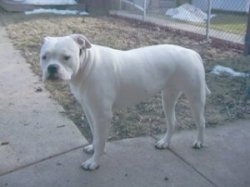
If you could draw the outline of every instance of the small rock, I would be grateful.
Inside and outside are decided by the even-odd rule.
[[[10,143],[6,141],[5,142],[1,142],[1,144],[2,146],[7,145]]]
[[[163,179],[166,181],[170,180],[169,179],[167,176]]]
[[[40,87],[38,87],[38,89],[37,87],[35,91],[38,92],[42,92],[44,90]]]
[[[63,164],[59,162],[56,163],[57,166],[61,166]]]
[[[60,125],[60,126],[55,127],[57,128],[61,128],[66,126],[64,125]]]

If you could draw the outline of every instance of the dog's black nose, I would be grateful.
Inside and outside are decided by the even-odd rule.
[[[59,66],[56,64],[52,64],[48,66],[48,72],[50,75],[54,75],[54,74],[58,73]]]

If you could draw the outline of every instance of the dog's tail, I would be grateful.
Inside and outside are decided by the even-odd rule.
[[[206,95],[210,95],[211,93],[210,89],[208,87],[206,83],[205,87],[206,91]]]
[[[204,63],[199,53],[196,52],[196,54],[199,59],[199,61],[202,65],[203,66],[203,69],[204,69]],[[205,83],[206,95],[210,95],[211,93],[210,89],[208,88],[207,84]],[[205,71],[205,70],[204,70]]]

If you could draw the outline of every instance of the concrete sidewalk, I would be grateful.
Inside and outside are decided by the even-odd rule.
[[[0,32],[0,115],[0,175],[4,174],[51,157],[77,148],[87,143],[86,141],[73,123],[63,115],[63,108],[50,98],[50,94],[46,91],[38,77],[33,74],[29,66],[21,56],[18,51],[15,50],[6,36],[5,32],[1,27]]]
[[[38,77],[33,74],[29,66],[16,50],[12,46],[3,29],[0,29],[0,133],[0,187],[17,187],[98,187],[125,186],[136,187],[141,186],[145,187],[178,186],[191,187],[195,186],[199,187],[222,186],[230,187],[241,186],[250,186],[250,145],[250,121],[240,121],[220,127],[207,129],[206,140],[206,145],[201,151],[190,148],[197,132],[191,131],[177,132],[173,138],[171,150],[158,150],[154,148],[155,139],[151,137],[144,137],[111,142],[107,144],[107,153],[101,158],[101,167],[96,171],[91,172],[80,170],[80,164],[90,156],[82,153],[82,146],[87,143],[73,123],[63,115],[63,108],[50,98],[49,94],[44,88]]]

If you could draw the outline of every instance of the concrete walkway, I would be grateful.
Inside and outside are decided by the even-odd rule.
[[[63,115],[63,108],[50,98],[50,94],[45,89],[41,81],[32,72],[29,66],[21,56],[18,51],[15,50],[8,39],[4,30],[0,27],[0,112],[0,175],[4,174],[51,157],[77,148],[87,143],[72,121],[71,121]]]
[[[63,115],[63,108],[50,98],[50,94],[45,90],[40,80],[32,72],[29,66],[16,50],[14,49],[4,31],[1,27],[0,32],[0,147],[0,187],[7,187],[113,187],[136,187],[140,186],[151,187],[173,186],[178,187],[202,187],[223,186],[227,187],[244,186],[250,186],[250,132],[250,121],[240,121],[220,127],[207,129],[206,146],[201,150],[192,150],[191,145],[195,135],[195,131],[187,131],[177,132],[173,138],[171,149],[159,151],[154,148],[155,137],[148,137],[136,138],[112,142],[107,144],[107,153],[101,158],[101,166],[98,170],[93,172],[83,171],[80,167],[81,162],[90,157],[82,152],[82,146],[87,143],[73,123]]]

